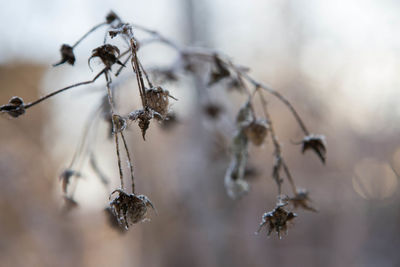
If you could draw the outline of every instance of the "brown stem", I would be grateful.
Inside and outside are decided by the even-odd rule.
[[[105,68],[97,74],[92,80],[82,82],[71,85],[55,91],[36,100],[25,105],[24,106],[25,109],[27,109],[49,98],[62,92],[72,88],[78,87],[84,85],[90,84],[96,81],[100,76],[106,72],[107,68]]]
[[[108,99],[111,111],[112,128],[112,132],[115,138],[115,143],[117,156],[120,179],[121,187],[122,191],[124,189],[123,172],[121,164],[121,160],[119,146],[118,136],[116,132],[115,126],[114,115],[114,108],[112,94],[110,85],[111,81],[110,77],[108,76],[108,72],[105,72],[106,83],[108,96]]]
[[[99,28],[105,25],[107,25],[107,22],[103,22],[97,25],[92,28],[81,37],[72,47],[74,48],[82,41],[90,34]]]
[[[126,140],[124,136],[123,132],[120,132],[123,142],[124,146],[127,156],[129,164],[131,177],[132,188],[132,192],[134,195],[135,191],[134,174],[133,166],[132,162],[128,148]]]

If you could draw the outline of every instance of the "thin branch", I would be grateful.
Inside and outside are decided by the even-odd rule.
[[[107,68],[105,68],[101,71],[91,80],[86,81],[74,84],[55,91],[36,100],[25,105],[24,106],[25,109],[27,109],[49,98],[60,93],[72,88],[78,87],[84,85],[90,84],[95,82],[100,76],[106,72]]]
[[[72,47],[74,48],[82,41],[90,34],[99,28],[105,25],[107,25],[107,22],[103,22],[97,25],[92,28],[79,39]]]
[[[134,195],[135,191],[134,175],[133,164],[130,155],[126,140],[124,136],[123,132],[120,132],[123,142],[124,146],[127,156],[129,164],[130,171],[131,177],[132,188],[132,192]]]
[[[105,72],[106,84],[108,96],[108,99],[111,111],[112,129],[112,133],[114,134],[117,157],[119,172],[120,177],[121,189],[122,190],[124,189],[123,172],[122,170],[120,153],[119,146],[118,136],[115,127],[116,129],[114,118],[114,107],[112,94],[110,84],[111,84],[111,80],[108,74],[108,72]]]

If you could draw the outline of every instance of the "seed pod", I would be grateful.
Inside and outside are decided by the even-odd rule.
[[[250,123],[244,127],[244,131],[247,137],[254,145],[259,146],[263,143],[267,135],[268,131],[268,125],[266,121],[264,120],[255,120]]]
[[[60,49],[61,57],[61,58],[60,62],[53,64],[53,68],[54,67],[58,66],[67,62],[68,64],[73,65],[74,65],[75,61],[75,56],[73,52],[73,47],[67,44],[63,44]]]
[[[18,97],[19,96],[15,96],[10,99],[8,104],[0,106],[0,112],[6,113],[12,117],[17,117],[25,113],[25,107],[22,98]]]
[[[149,207],[154,208],[154,207],[150,200],[146,196],[142,195],[128,194],[121,190],[119,188],[110,194],[112,195],[117,192],[120,195],[110,202],[110,206],[114,215],[117,217],[118,222],[122,225],[124,225],[127,230],[130,225],[138,223],[146,220],[146,215]]]
[[[145,96],[147,103],[147,104],[150,108],[158,113],[163,117],[168,114],[169,102],[169,98],[170,96],[168,91],[163,89],[163,88],[158,86],[158,87],[151,88],[146,90],[145,92]]]

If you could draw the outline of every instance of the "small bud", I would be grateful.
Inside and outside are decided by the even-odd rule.
[[[307,150],[312,150],[316,153],[323,163],[325,163],[326,159],[326,144],[325,137],[322,135],[314,135],[312,134],[305,137],[304,138],[301,143],[302,145],[302,151],[303,155]]]
[[[0,106],[0,112],[5,113],[6,113],[12,117],[16,117],[15,118],[25,113],[25,108],[23,100],[19,97],[17,96],[13,96],[9,101],[9,103],[4,105]]]
[[[60,62],[53,64],[53,67],[55,67],[63,64],[67,62],[68,64],[73,65],[74,65],[75,61],[75,56],[73,52],[73,47],[67,44],[63,44],[60,49],[61,57],[61,58]]]

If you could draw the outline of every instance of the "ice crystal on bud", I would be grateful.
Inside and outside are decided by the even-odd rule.
[[[145,195],[128,194],[118,188],[111,193],[110,198],[115,192],[119,195],[110,202],[110,206],[113,213],[116,217],[119,223],[128,229],[130,225],[145,221],[147,219],[146,216],[149,207],[154,208],[152,203]]]
[[[5,113],[6,113],[12,117],[16,118],[17,117],[24,114],[25,112],[25,107],[22,98],[21,98],[17,96],[13,96],[9,101],[9,103],[4,105],[0,106],[0,112]]]
[[[288,203],[284,201],[278,201],[277,205],[272,211],[264,213],[262,217],[262,220],[256,233],[259,233],[264,227],[267,229],[267,233],[268,237],[274,230],[280,239],[282,238],[282,232],[287,233],[288,222],[289,222],[298,216],[294,213],[286,210],[284,208]]]

